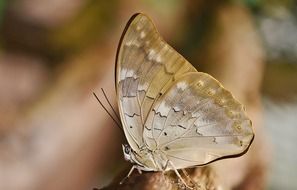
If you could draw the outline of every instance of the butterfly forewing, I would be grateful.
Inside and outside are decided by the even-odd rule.
[[[143,129],[149,113],[154,103],[159,99],[178,77],[186,73],[196,71],[196,69],[162,39],[160,36],[151,20],[146,16],[142,14],[137,14],[130,19],[120,42],[117,54],[116,63],[116,85],[120,115],[127,140],[132,148],[136,151],[143,143]]]
[[[161,149],[167,157],[174,165],[176,169],[190,167],[196,165],[202,165],[223,157],[240,154],[246,151],[250,145],[253,138],[253,133],[250,121],[245,114],[242,105],[235,100],[231,93],[224,89],[221,84],[208,74],[197,72],[193,72],[184,75],[172,84],[168,90],[154,105],[145,124],[144,135],[144,140],[150,149]]]

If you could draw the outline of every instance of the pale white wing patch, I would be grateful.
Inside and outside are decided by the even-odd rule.
[[[151,150],[160,149],[174,164],[176,168],[184,168],[192,166],[205,164],[217,159],[227,156],[240,154],[248,148],[253,138],[253,133],[250,121],[245,114],[243,106],[235,100],[231,93],[226,90],[214,78],[204,73],[197,72],[186,74],[176,81],[159,100],[152,109],[145,124],[144,137],[146,143]]]
[[[128,141],[132,148],[132,149],[137,150],[143,143],[143,133],[144,123],[153,104],[161,96],[177,77],[185,73],[196,71],[194,67],[189,63],[163,40],[160,36],[152,22],[149,18],[142,14],[138,14],[132,18],[127,27],[119,46],[117,57],[116,76],[116,83],[119,108],[122,124]]]

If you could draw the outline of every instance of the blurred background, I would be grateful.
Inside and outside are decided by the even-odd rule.
[[[126,22],[135,12],[144,12],[152,18],[164,39],[194,65],[199,71],[208,72],[218,79],[246,106],[248,114],[252,119],[256,133],[255,140],[249,152],[241,158],[213,163],[220,185],[226,189],[267,189],[271,190],[284,189],[288,190],[297,189],[297,154],[294,146],[297,142],[297,2],[293,0],[197,0],[129,0],[125,1],[113,0],[106,1],[100,0],[0,0],[0,189],[12,190],[17,189],[89,189],[106,186],[119,172],[131,166],[123,160],[121,145],[125,140],[124,136],[100,106],[92,94],[93,90],[102,98],[100,88],[104,88],[112,104],[116,107],[114,83],[114,64],[117,45]]]

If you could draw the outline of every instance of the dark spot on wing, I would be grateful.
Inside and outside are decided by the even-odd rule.
[[[156,99],[153,97],[149,97],[151,96],[146,95],[146,97],[152,100]]]
[[[187,128],[181,125],[176,125],[181,128],[185,129]]]
[[[154,128],[154,130],[157,130],[162,131],[162,130],[158,128]]]
[[[145,128],[150,131],[153,129],[149,128],[145,125]]]

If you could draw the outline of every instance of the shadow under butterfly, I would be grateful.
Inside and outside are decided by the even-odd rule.
[[[140,171],[164,171],[173,170],[184,184],[189,187],[182,178],[178,171],[180,169],[204,165],[220,159],[240,156],[247,152],[254,138],[254,134],[251,121],[247,116],[243,105],[238,102],[218,81],[208,74],[197,71],[190,63],[163,40],[150,18],[141,13],[132,16],[126,25],[119,44],[116,59],[115,81],[120,118],[128,144],[123,145],[124,158],[134,164],[127,177],[136,169]]]

